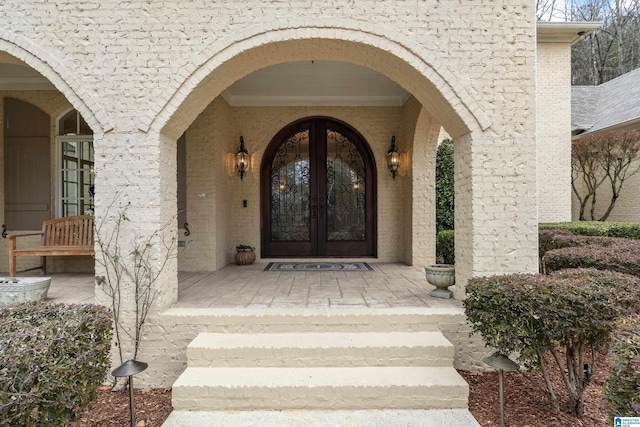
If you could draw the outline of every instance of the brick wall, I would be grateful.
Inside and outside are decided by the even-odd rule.
[[[378,198],[380,255],[389,259],[409,259],[406,245],[400,242],[409,229],[393,223],[407,221],[402,212],[421,185],[429,187],[429,174],[410,185],[392,181],[381,165],[392,134],[406,142],[413,123],[403,122],[401,115],[413,113],[402,109],[371,115],[363,109],[307,108],[283,108],[279,115],[252,109],[224,111],[226,107],[210,105],[226,87],[247,74],[271,64],[300,60],[346,61],[378,71],[403,86],[432,117],[423,119],[443,126],[456,142],[456,296],[463,297],[465,280],[474,275],[537,270],[537,234],[535,110],[535,37],[534,4],[528,0],[502,1],[480,4],[468,1],[338,0],[330,4],[317,0],[302,2],[279,1],[153,2],[139,0],[47,2],[32,0],[6,0],[0,8],[0,50],[17,57],[44,75],[85,118],[94,131],[96,154],[96,218],[111,225],[117,216],[109,207],[129,206],[129,220],[122,232],[124,241],[151,235],[161,229],[159,238],[166,242],[178,238],[175,217],[175,161],[171,143],[193,124],[195,133],[212,124],[218,134],[206,136],[213,151],[210,165],[198,159],[211,180],[191,175],[188,181],[204,190],[189,189],[189,202],[198,207],[195,214],[216,216],[198,219],[210,241],[192,242],[192,247],[206,249],[199,255],[182,254],[185,263],[220,266],[227,262],[235,242],[257,237],[257,224],[243,222],[255,218],[257,205],[251,201],[247,209],[238,208],[238,201],[255,194],[258,179],[250,174],[239,189],[237,179],[222,169],[224,154],[235,147],[242,133],[250,151],[259,155],[270,135],[295,118],[312,114],[341,115],[370,141],[379,170]],[[156,248],[151,261],[158,267],[169,256],[170,260],[157,281],[161,296],[154,310],[161,311],[177,299],[175,249]],[[200,118],[211,108],[221,108],[220,118]],[[191,153],[210,156],[195,138]],[[429,256],[430,245],[413,252],[411,258]],[[167,337],[161,344],[149,336],[151,345],[173,348]],[[421,221],[422,212],[414,212],[412,226]],[[265,123],[254,122],[253,115],[264,116]],[[428,165],[430,153],[424,153],[424,166]],[[409,154],[411,143],[401,142]],[[422,202],[413,199],[413,210]],[[124,298],[130,303],[130,288]],[[421,234],[429,235],[429,224]],[[96,275],[105,273],[97,266]]]
[[[538,200],[539,222],[569,221],[571,212],[571,76],[570,63],[571,48],[570,43],[538,43],[537,64],[537,114]]]

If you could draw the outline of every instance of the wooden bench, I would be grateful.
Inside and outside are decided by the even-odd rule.
[[[9,237],[9,261],[10,277],[16,277],[16,256],[41,256],[41,266],[21,271],[23,272],[42,268],[42,273],[46,275],[46,256],[71,256],[94,255],[94,217],[90,215],[80,215],[60,218],[44,221],[42,227],[42,232],[11,235]],[[17,239],[23,237],[41,235],[40,246],[17,249]]]

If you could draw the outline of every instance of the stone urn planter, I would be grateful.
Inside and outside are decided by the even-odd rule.
[[[256,258],[255,251],[255,247],[248,245],[236,245],[236,251],[235,260],[237,265],[250,265],[254,263]]]
[[[0,278],[0,306],[11,306],[30,301],[42,301],[46,299],[51,280],[51,277],[29,277],[27,278]]]
[[[447,299],[453,296],[452,292],[447,289],[455,284],[455,266],[451,264],[433,264],[425,267],[426,280],[432,285],[436,287],[436,289],[432,291],[430,295],[437,298],[443,298]]]

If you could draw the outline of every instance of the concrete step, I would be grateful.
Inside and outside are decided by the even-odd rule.
[[[240,334],[201,333],[187,347],[188,367],[238,367],[242,366],[261,367],[329,367],[381,366],[453,366],[454,346],[439,332],[405,332],[383,333],[366,332],[358,333],[332,333],[323,332],[319,333]]]
[[[371,309],[367,308],[322,309],[318,308],[255,309],[199,308],[171,308],[162,313],[163,325],[178,331],[190,340],[196,337],[194,332],[231,333],[334,332],[400,332],[423,331],[441,331],[447,335],[447,331],[460,331],[466,321],[465,310],[461,307],[404,307]],[[466,328],[462,333],[467,334]]]
[[[188,367],[173,385],[173,408],[178,411],[191,410],[207,411],[228,410],[345,409],[467,409],[469,386],[454,368],[446,367],[319,367],[291,368],[231,367]]]
[[[337,410],[333,411],[319,410],[252,411],[173,411],[164,423],[162,427],[185,427],[204,426],[227,427],[249,426],[272,427],[405,427],[441,427],[445,426],[458,427],[481,427],[468,410],[462,409],[451,409],[449,410]]]

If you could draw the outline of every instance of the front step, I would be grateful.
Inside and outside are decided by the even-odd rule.
[[[404,427],[408,426],[433,427],[453,426],[458,427],[481,427],[467,409],[454,409],[452,410],[299,410],[275,411],[173,411],[164,423],[162,427],[182,427],[205,426],[228,427],[249,426],[272,427],[363,427]]]
[[[188,367],[239,367],[243,366],[260,367],[328,367],[387,366],[451,366],[454,355],[454,347],[440,332],[352,333],[326,333],[239,334],[209,333],[201,333],[189,345],[187,349]]]
[[[175,410],[262,410],[293,409],[443,409],[468,408],[468,385],[452,367],[323,367],[301,368],[258,368],[246,367],[220,368],[188,367],[173,386],[173,406]]]
[[[440,332],[418,332],[294,332],[272,333],[200,333],[187,348],[187,368],[173,385],[173,407],[177,410],[219,411],[223,410],[370,409],[444,409],[467,408],[469,388],[453,367],[454,348]]]

